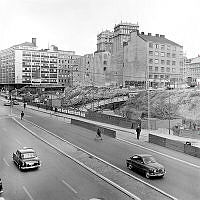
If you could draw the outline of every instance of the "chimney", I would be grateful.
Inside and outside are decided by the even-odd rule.
[[[36,48],[36,38],[32,38],[32,43]]]
[[[155,34],[156,37],[159,37],[159,34]]]
[[[165,35],[160,35],[161,38],[165,38]]]
[[[148,36],[151,36],[151,33],[148,33]]]
[[[144,35],[144,32],[141,32],[141,35]]]

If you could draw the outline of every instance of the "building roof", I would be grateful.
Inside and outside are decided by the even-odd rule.
[[[12,46],[13,47],[24,46],[35,47],[35,45],[33,43],[29,42],[26,42]]]
[[[182,47],[182,46],[172,41],[167,39],[167,38],[164,37],[164,35],[156,36],[149,35],[139,34],[139,38],[140,36],[143,40],[147,41],[151,41],[157,43],[166,44],[170,44],[176,46]]]

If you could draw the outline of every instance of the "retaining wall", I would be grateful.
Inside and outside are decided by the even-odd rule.
[[[192,156],[200,158],[200,148],[186,144],[186,143],[181,141],[175,140],[170,139],[163,137],[157,135],[149,134],[149,142],[152,143],[177,151],[187,154],[191,155]]]
[[[95,131],[95,135],[98,128],[100,128],[102,134],[106,135],[113,138],[116,138],[116,131],[102,127],[101,127],[97,125],[86,122],[80,121],[81,120],[71,119],[71,124],[72,124],[83,127],[90,130]]]

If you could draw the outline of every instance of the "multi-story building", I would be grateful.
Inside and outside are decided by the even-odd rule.
[[[140,31],[136,30],[131,32],[131,38],[124,47],[124,57],[123,80],[123,85],[139,85],[144,84],[149,80],[149,86],[154,87],[166,85],[170,83],[175,85],[181,82],[183,77],[182,76],[181,69],[183,66],[183,47],[180,45],[172,41],[167,39],[164,35],[157,34],[154,36],[149,33],[145,36],[144,32],[138,33]]]
[[[186,81],[187,82],[189,83],[194,82],[192,83],[196,82],[198,85],[199,87],[200,83],[200,56],[197,57],[185,60],[184,70],[185,74],[184,72],[184,77]]]
[[[123,72],[124,48],[124,44],[128,42],[130,39],[130,33],[135,30],[137,30],[139,29],[139,25],[138,24],[126,23],[121,22],[120,24],[115,25],[114,30],[112,42],[111,61],[112,74],[112,78],[111,82],[115,84],[116,85],[122,85],[123,83]]]
[[[61,51],[63,52],[59,52],[58,57],[58,83],[63,85],[64,86],[72,86],[76,83],[74,79],[74,73],[76,73],[77,72],[80,65],[80,57],[82,56],[71,54],[68,53],[70,52]]]
[[[58,84],[63,82],[70,85],[72,81],[72,77],[71,74],[73,70],[70,70],[70,74],[67,71],[67,77],[61,76],[66,72],[59,69],[62,69],[63,65],[66,66],[66,62],[70,64],[70,69],[72,68],[72,65],[75,65],[72,60],[76,57],[74,51],[65,51],[59,50],[56,46],[52,45],[50,49],[44,49],[38,50],[36,43],[36,38],[32,38],[32,43],[28,42],[23,43],[18,45],[15,45],[7,49],[0,51],[0,58],[1,62],[0,69],[0,84],[5,84],[3,85],[10,84],[22,84],[26,85],[27,84]],[[59,72],[62,72],[60,77]],[[66,56],[69,59],[65,59]],[[67,67],[68,70],[68,64]]]
[[[85,55],[80,57],[78,61],[79,63],[80,64],[76,66],[73,71],[73,85],[89,86],[93,86],[95,85],[94,78],[94,58],[93,54],[85,54]]]
[[[112,50],[112,44],[113,34],[114,36],[113,32],[112,32],[108,30],[104,31],[101,32],[101,33],[97,35],[97,51],[94,53],[99,52],[106,51],[111,52]]]
[[[100,87],[101,86],[107,86],[112,85],[111,78],[111,67],[110,63],[111,59],[111,53],[108,51],[103,51],[101,52],[95,52],[94,55],[94,81],[95,85]]]

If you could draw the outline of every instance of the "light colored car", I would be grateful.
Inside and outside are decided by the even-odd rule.
[[[11,101],[6,101],[4,104],[4,106],[11,106]]]
[[[41,166],[40,161],[37,155],[36,154],[35,150],[32,150],[34,149],[27,147],[23,147],[25,148],[19,149],[14,153],[13,154],[13,160],[16,165],[17,165],[20,170],[30,169],[39,168]]]

